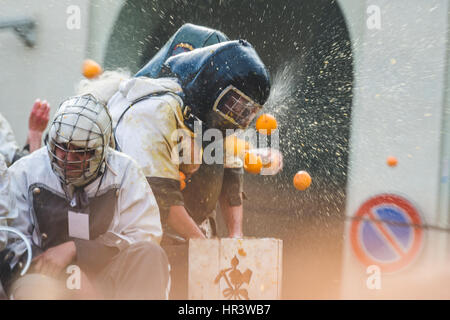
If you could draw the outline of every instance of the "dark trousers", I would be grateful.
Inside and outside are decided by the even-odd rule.
[[[96,282],[98,282],[106,299],[144,299],[148,300],[161,299],[167,299],[169,288],[169,266],[167,256],[161,247],[155,244],[148,242],[140,242],[129,247],[117,254],[112,260],[100,273]]]

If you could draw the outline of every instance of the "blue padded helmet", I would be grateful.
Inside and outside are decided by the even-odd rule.
[[[231,129],[246,129],[253,118],[267,100],[270,92],[270,80],[268,71],[251,44],[244,40],[229,41],[184,53],[179,54],[168,59],[161,70],[162,76],[173,76],[177,78],[183,90],[185,107],[189,112],[202,121],[206,128]]]
[[[205,27],[192,24],[185,24],[178,29],[178,30],[163,47],[134,77],[144,76],[153,78],[157,78],[159,76],[162,65],[168,58],[177,54],[212,45],[229,40],[228,37],[219,31]]]

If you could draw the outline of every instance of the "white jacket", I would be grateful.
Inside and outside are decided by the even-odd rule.
[[[19,148],[17,144],[12,130],[10,125],[6,119],[0,114],[0,154],[3,155],[5,161],[8,166],[11,165],[15,155],[19,150]]]
[[[179,180],[179,165],[172,160],[172,152],[177,145],[178,135],[173,135],[179,129],[185,130],[186,134],[193,135],[184,124],[182,112],[183,101],[175,94],[183,91],[177,82],[168,78],[154,79],[142,77],[123,81],[118,92],[108,101],[108,108],[112,117],[116,139],[121,151],[135,159],[142,168],[146,177],[157,177]],[[117,127],[117,123],[122,114],[132,103],[138,99],[152,94],[156,96],[146,99],[135,103],[125,114]]]
[[[122,249],[131,244],[141,241],[152,241],[159,244],[162,236],[162,232],[159,211],[154,195],[141,170],[133,160],[124,154],[110,148],[106,159],[107,165],[106,172],[84,188],[85,192],[91,201],[95,201],[112,190],[115,195],[114,199],[115,203],[100,203],[97,209],[112,205],[114,211],[111,215],[111,221],[102,221],[108,226],[106,231],[94,240],[98,241],[105,246]],[[17,204],[10,225],[23,233],[32,241],[33,245],[42,248],[46,237],[37,222],[38,218],[35,211],[35,206],[42,205],[51,208],[56,207],[61,204],[59,200],[54,205],[39,202],[39,196],[46,195],[45,202],[49,199],[67,199],[66,194],[51,167],[47,149],[43,147],[30,155],[20,159],[9,168],[11,179],[11,192]],[[25,247],[21,244],[11,247],[18,254],[25,252]],[[67,215],[68,212],[55,212],[51,215]],[[53,217],[48,213],[44,213],[49,217]],[[50,232],[59,230],[52,230],[50,225]]]

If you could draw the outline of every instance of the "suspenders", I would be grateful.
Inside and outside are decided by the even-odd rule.
[[[115,143],[115,147],[117,151],[122,151],[117,140],[116,135],[116,131],[118,127],[126,112],[134,105],[139,102],[152,97],[163,95],[167,93],[169,93],[169,91],[162,91],[164,92],[160,92],[147,95],[139,98],[132,102],[123,112],[119,118],[113,132],[114,136]]]
[[[161,91],[161,92],[150,94],[139,98],[132,102],[123,112],[120,116],[114,129],[113,132],[115,144],[115,149],[118,151],[122,151],[116,137],[116,131],[119,125],[127,111],[134,105],[139,102],[147,99],[152,97],[161,96],[167,94],[169,94],[177,98],[181,102],[185,125],[194,133],[194,123],[197,122],[202,123],[197,117],[190,113],[190,109],[188,106],[184,106],[180,96],[175,93],[171,91]]]

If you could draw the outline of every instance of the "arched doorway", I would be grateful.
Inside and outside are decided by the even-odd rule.
[[[106,68],[127,67],[134,73],[149,60],[181,25],[188,22],[219,29],[232,39],[244,38],[252,44],[268,67],[272,77],[276,99],[267,109],[279,119],[280,131],[280,147],[284,157],[284,170],[276,177],[246,176],[245,190],[250,200],[245,203],[245,235],[260,237],[278,237],[284,239],[284,298],[336,298],[338,294],[341,258],[346,179],[353,79],[351,43],[342,13],[336,1],[330,0],[302,1],[298,0],[272,1],[268,0],[199,0],[185,1],[128,0],[125,4],[119,16],[108,45],[104,64]],[[292,184],[293,175],[300,170],[307,170],[313,178],[313,183],[309,189],[303,192],[297,191]]]

